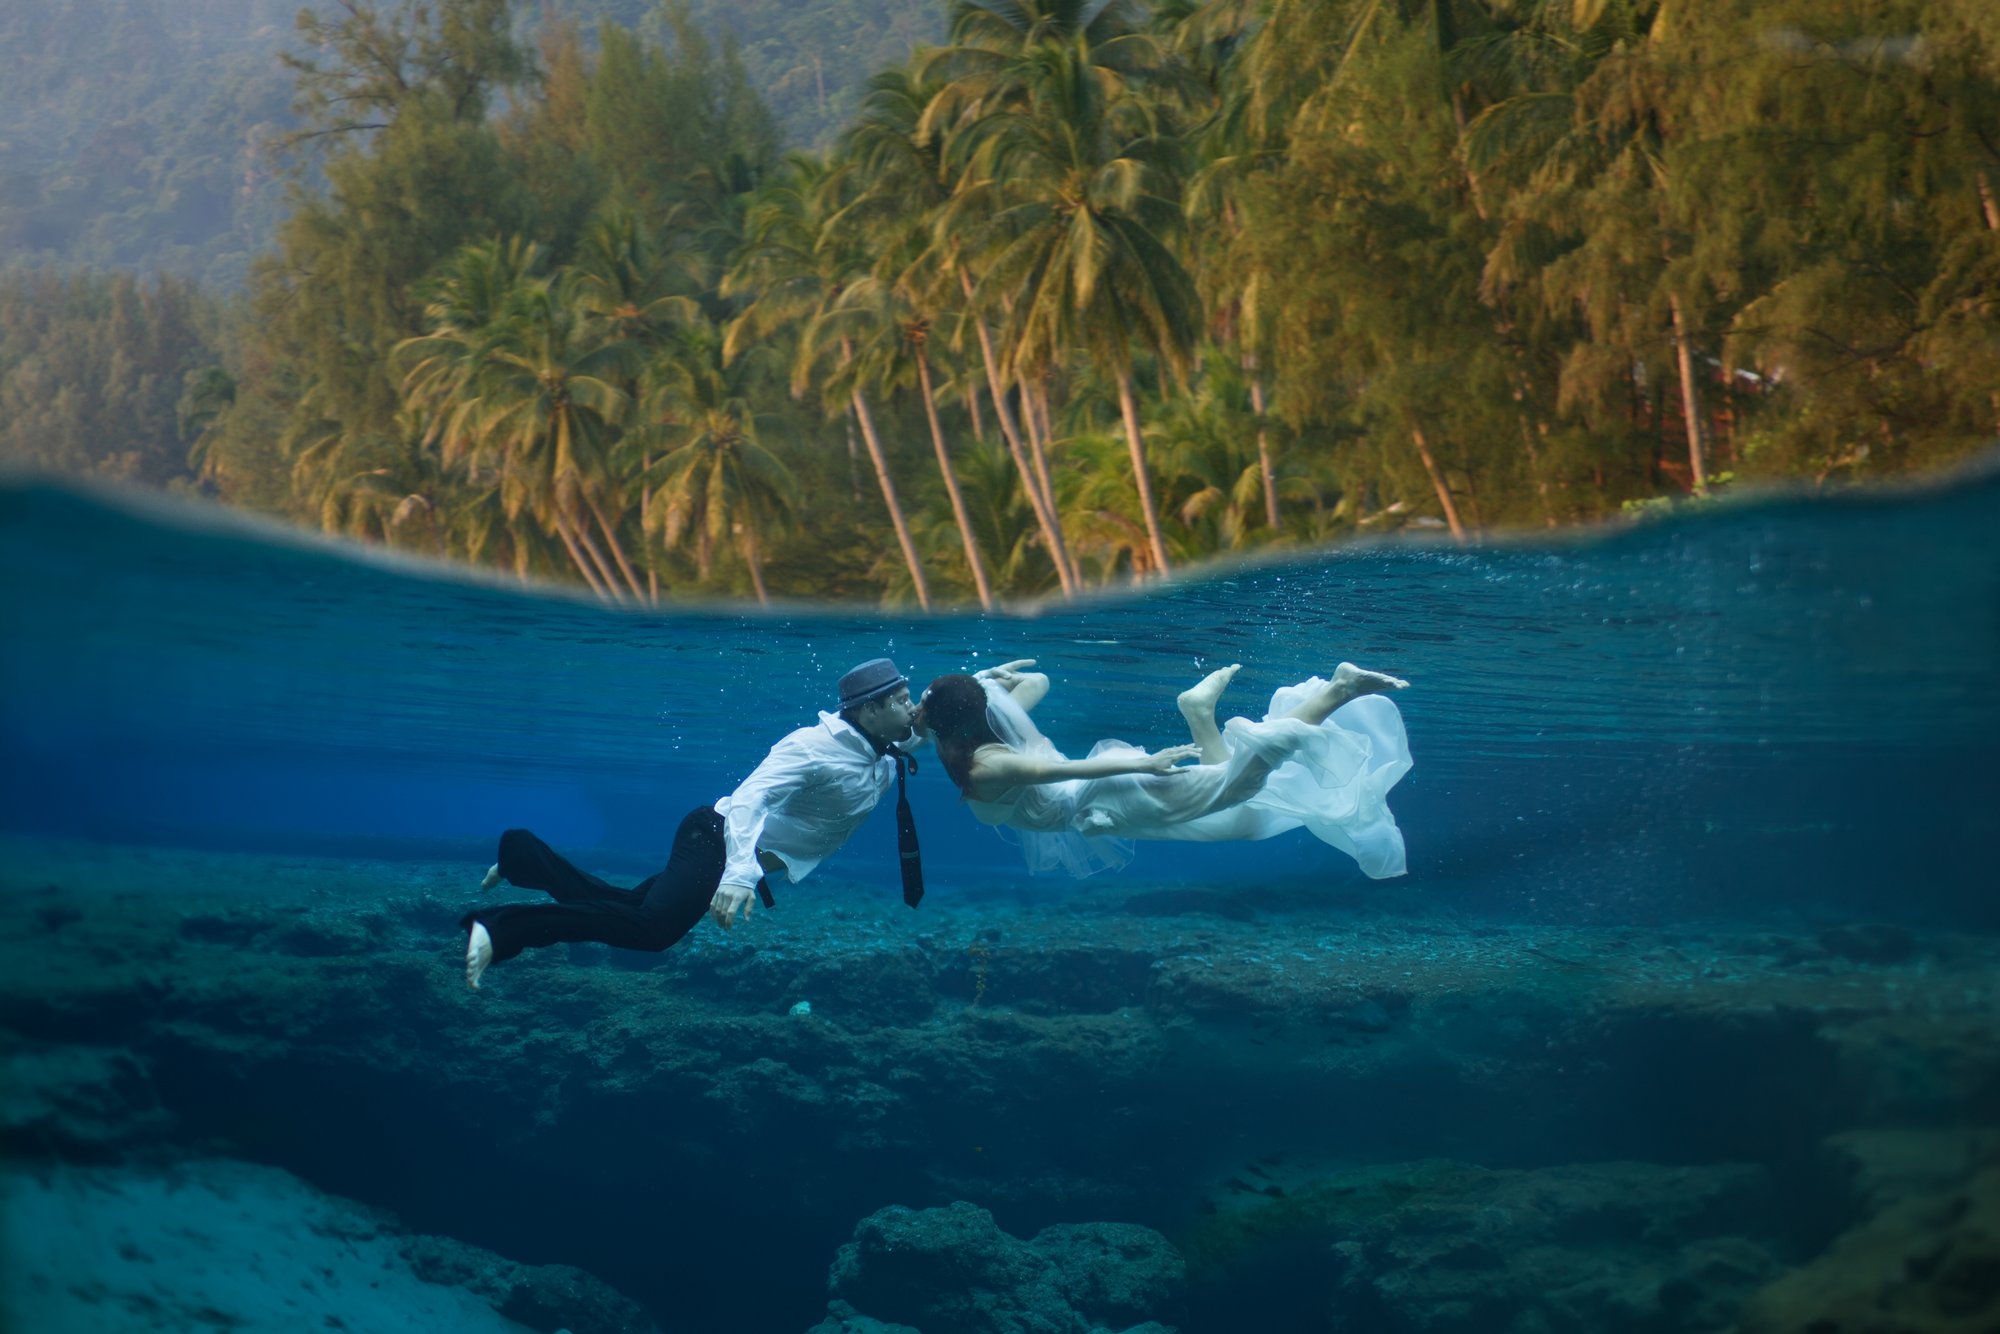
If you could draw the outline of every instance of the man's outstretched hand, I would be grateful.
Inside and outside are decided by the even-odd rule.
[[[711,901],[710,915],[724,929],[731,928],[739,915],[747,920],[755,905],[755,892],[752,886],[725,884],[718,889]]]

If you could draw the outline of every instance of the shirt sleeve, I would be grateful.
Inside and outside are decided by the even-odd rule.
[[[807,747],[794,735],[779,742],[724,803],[726,863],[721,884],[753,887],[764,874],[756,853],[769,816],[810,780],[813,770]]]

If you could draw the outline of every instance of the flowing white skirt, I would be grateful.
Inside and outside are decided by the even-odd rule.
[[[1124,775],[1023,787],[1002,802],[968,802],[978,819],[1021,830],[1031,871],[1058,870],[1078,876],[1123,864],[1130,856],[1118,840],[1144,839],[1213,842],[1264,839],[1300,827],[1351,856],[1371,878],[1386,878],[1406,872],[1404,841],[1388,805],[1388,792],[1413,766],[1400,711],[1387,696],[1371,695],[1348,702],[1318,726],[1285,716],[1324,681],[1314,679],[1275,691],[1264,719],[1231,718],[1222,729],[1232,755],[1227,763],[1184,767],[1166,775]],[[1093,746],[1092,756],[1141,749],[1109,739]],[[1259,787],[1254,766],[1259,760],[1271,770]]]

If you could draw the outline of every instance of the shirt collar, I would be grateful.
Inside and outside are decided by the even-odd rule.
[[[821,711],[819,717],[822,727],[838,743],[873,760],[887,757],[877,755],[875,746],[863,732],[836,713]]]

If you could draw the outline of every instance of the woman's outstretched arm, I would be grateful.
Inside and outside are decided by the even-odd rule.
[[[1180,745],[1153,752],[1120,752],[1078,760],[1024,755],[996,746],[982,747],[974,756],[970,773],[971,787],[989,790],[1075,779],[1101,778],[1129,774],[1164,774],[1173,770],[1181,761],[1199,758],[1199,746]]]

